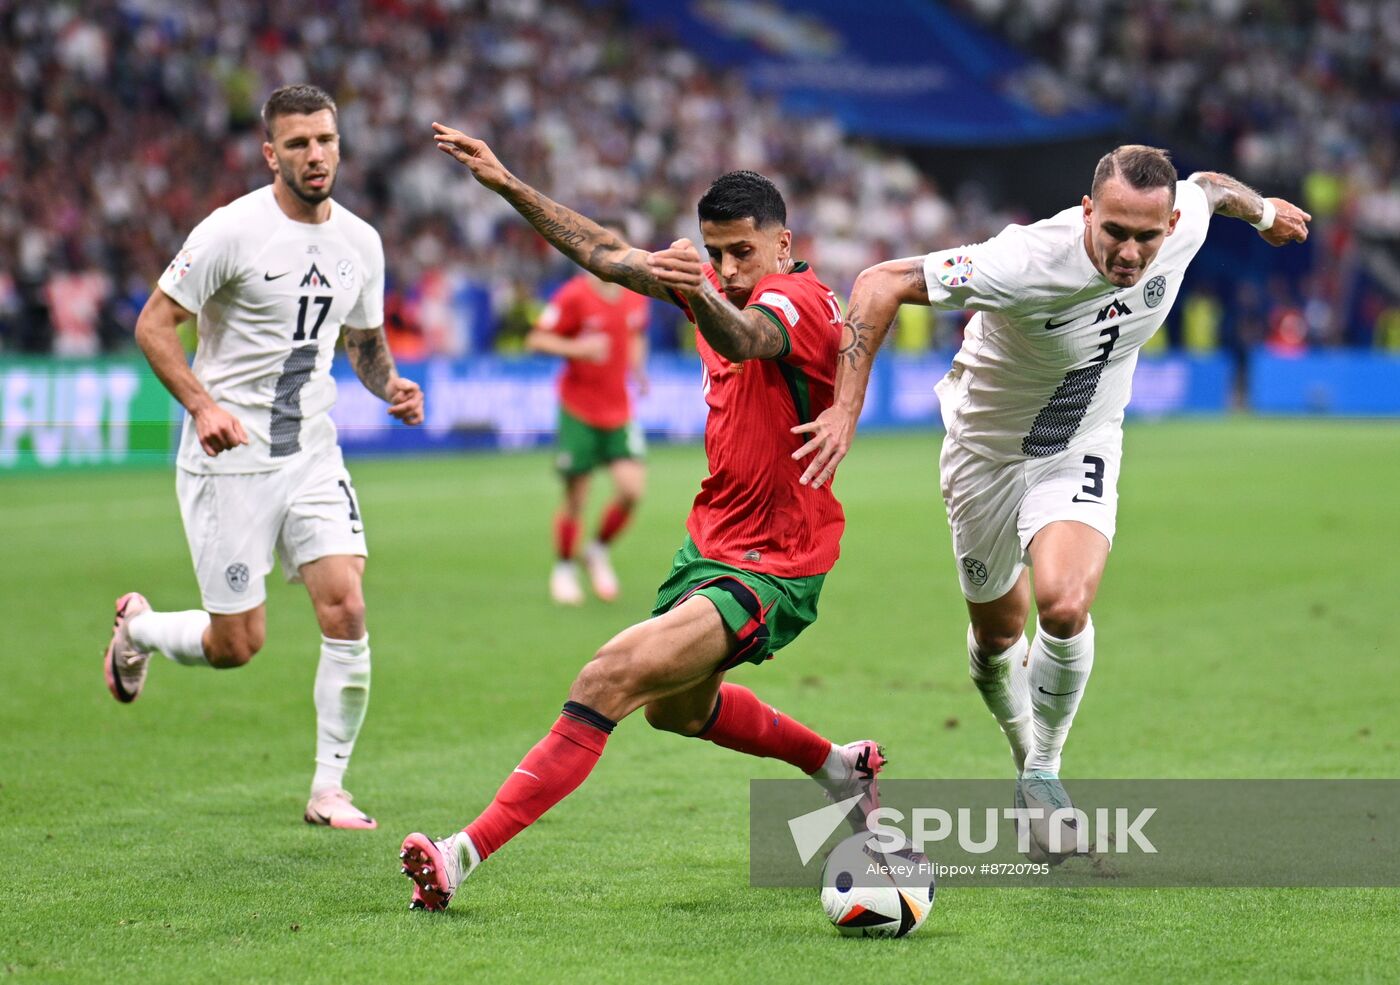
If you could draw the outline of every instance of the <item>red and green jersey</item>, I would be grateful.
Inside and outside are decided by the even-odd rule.
[[[807,463],[793,460],[792,453],[808,440],[789,429],[811,420],[831,405],[842,319],[834,294],[818,279],[805,262],[798,262],[790,273],[767,275],[756,284],[747,306],[769,318],[780,328],[786,343],[779,357],[732,363],[714,351],[697,330],[697,347],[704,366],[703,390],[709,408],[704,439],[709,468],[687,522],[688,532],[704,557],[742,568],[789,579],[827,573],[839,557],[839,540],[844,528],[844,513],[829,484],[817,489],[798,483]],[[705,265],[705,274],[718,289],[720,283],[711,265]],[[693,322],[688,306],[676,296]]]
[[[621,428],[632,418],[627,382],[633,339],[645,330],[648,317],[648,298],[622,288],[611,300],[602,295],[593,279],[583,274],[570,279],[557,290],[539,318],[536,328],[570,338],[596,333],[605,335],[609,342],[607,359],[599,364],[588,360],[568,359],[559,379],[560,402],[569,413],[593,427],[607,429]]]

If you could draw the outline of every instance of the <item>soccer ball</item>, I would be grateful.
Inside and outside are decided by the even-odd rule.
[[[832,850],[823,867],[821,899],[827,916],[842,935],[868,937],[901,937],[918,930],[932,909],[936,887],[932,867],[925,856],[909,849],[887,852],[871,846],[875,839],[867,832],[846,838]]]

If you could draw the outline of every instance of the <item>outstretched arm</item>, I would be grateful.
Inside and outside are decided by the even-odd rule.
[[[347,355],[352,367],[367,390],[389,403],[388,413],[410,425],[420,424],[423,419],[423,395],[418,383],[399,377],[382,326],[372,329],[358,329],[344,328],[343,333]]]
[[[1233,177],[1216,172],[1197,172],[1188,179],[1203,189],[1213,213],[1241,219],[1255,226],[1269,245],[1280,246],[1292,241],[1304,242],[1308,234],[1307,224],[1311,219],[1310,215],[1291,203],[1279,198],[1266,198]]]
[[[648,268],[646,251],[632,247],[616,235],[584,216],[552,200],[515,176],[501,164],[487,144],[460,131],[435,122],[433,126],[437,146],[469,169],[480,183],[506,200],[557,249],[575,263],[602,278],[641,293],[665,300],[672,300],[668,290],[651,275]]]
[[[852,442],[863,405],[875,356],[902,303],[929,305],[923,256],[889,261],[867,269],[858,276],[851,293],[836,370],[833,404],[813,421],[793,428],[794,433],[810,433],[810,439],[792,455],[794,459],[814,456],[799,481],[816,489],[829,482]]]

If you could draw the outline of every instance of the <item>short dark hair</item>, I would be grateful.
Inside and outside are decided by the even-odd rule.
[[[270,141],[272,137],[272,123],[278,116],[293,115],[308,115],[324,110],[330,110],[333,116],[338,118],[338,111],[334,99],[324,90],[317,86],[306,84],[285,85],[275,90],[263,105],[261,114],[266,135]]]
[[[782,195],[772,181],[762,175],[750,170],[740,170],[727,173],[715,180],[701,198],[698,205],[699,220],[720,222],[752,218],[756,227],[763,227],[771,223],[786,224],[786,207]]]
[[[1091,190],[1091,198],[1098,198],[1103,186],[1114,177],[1121,177],[1130,187],[1141,190],[1163,187],[1168,189],[1169,206],[1174,204],[1175,192],[1178,175],[1167,150],[1138,144],[1119,146],[1102,157],[1095,168]]]

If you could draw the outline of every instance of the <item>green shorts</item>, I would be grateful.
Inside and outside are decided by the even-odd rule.
[[[688,535],[674,558],[671,572],[659,588],[652,616],[662,615],[694,595],[703,595],[714,604],[725,624],[739,638],[736,650],[718,669],[723,672],[745,662],[760,664],[796,638],[817,616],[817,604],[825,575],[785,578],[740,569],[702,556]]]
[[[571,476],[586,474],[601,466],[615,461],[628,459],[641,460],[645,455],[645,440],[643,432],[634,420],[618,428],[610,429],[593,427],[561,407],[559,411],[558,444],[556,468],[562,475]]]

